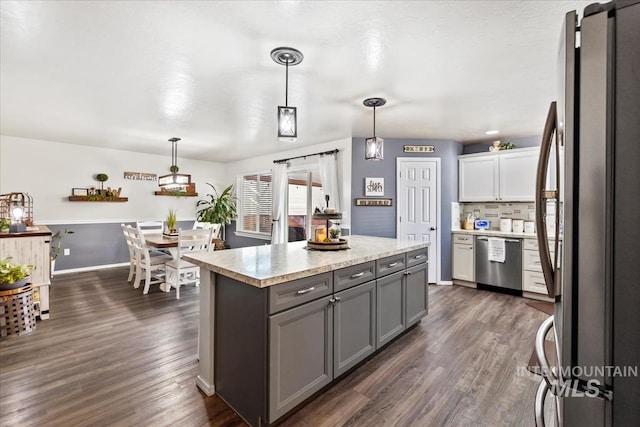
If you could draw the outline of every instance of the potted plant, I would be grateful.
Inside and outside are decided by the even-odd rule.
[[[225,225],[230,224],[232,219],[237,215],[237,199],[233,193],[233,185],[229,185],[219,195],[215,188],[212,184],[207,183],[213,190],[213,194],[207,194],[208,200],[199,200],[196,206],[201,208],[197,212],[197,217],[198,221],[214,224],[221,224],[222,230],[222,239],[225,240]]]
[[[22,264],[11,264],[11,257],[9,257],[4,259],[0,260],[0,290],[7,290],[19,288],[26,285],[28,282],[31,271],[34,267],[30,265]]]
[[[330,238],[331,242],[339,242],[340,230],[337,228],[330,228],[329,231]]]
[[[51,277],[53,274],[55,267],[56,258],[58,257],[61,247],[61,240],[65,235],[74,234],[74,231],[68,230],[65,228],[63,232],[59,230],[55,232],[52,236],[51,243],[50,257],[51,263]]]
[[[106,194],[104,191],[103,187],[104,181],[105,183],[108,179],[109,178],[107,174],[101,173],[99,173],[95,175],[95,179],[100,182],[100,187],[99,194],[103,196],[107,195]]]
[[[177,234],[176,222],[177,222],[175,209],[169,209],[169,212],[166,221],[166,234]]]

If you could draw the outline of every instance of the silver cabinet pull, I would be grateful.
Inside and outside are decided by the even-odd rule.
[[[340,297],[336,296],[335,299],[336,302],[338,302],[342,299]]]
[[[333,296],[329,299],[329,301],[331,304],[335,304],[336,300]]]
[[[405,270],[404,275],[410,275],[413,274],[409,271],[406,271]]]
[[[298,295],[302,295],[310,292],[314,290],[315,288],[313,285],[312,287],[305,289],[298,290],[296,293]]]
[[[364,275],[364,272],[362,272],[355,274],[351,275],[350,279],[355,279],[360,277]]]
[[[389,263],[387,267],[390,268],[395,267],[398,263],[399,262],[394,262],[390,264]]]
[[[420,259],[425,257],[425,255],[418,255],[413,258],[415,259]]]

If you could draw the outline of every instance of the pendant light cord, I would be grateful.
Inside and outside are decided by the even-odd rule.
[[[373,137],[376,138],[376,107],[374,104],[373,109],[374,113],[373,114]]]
[[[287,59],[286,64],[286,73],[285,92],[285,107],[289,106],[288,105],[288,70],[289,62]]]

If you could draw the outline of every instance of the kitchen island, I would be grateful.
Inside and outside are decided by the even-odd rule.
[[[427,243],[366,236],[348,236],[349,249],[334,251],[307,250],[305,241],[185,255],[184,259],[201,266],[200,308],[199,373],[196,383],[207,396],[216,393],[252,426],[268,425],[276,421],[389,343],[427,314]]]

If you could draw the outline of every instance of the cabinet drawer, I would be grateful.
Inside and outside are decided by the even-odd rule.
[[[404,253],[382,258],[376,261],[376,277],[379,278],[385,275],[400,271],[405,269],[406,262]]]
[[[530,250],[524,250],[523,253],[523,270],[542,272],[541,265],[540,255],[538,251]],[[550,253],[553,261],[554,254],[553,250]]]
[[[538,251],[530,250],[524,250],[523,253],[523,269],[529,271],[542,272],[541,265],[540,255],[539,255]]]
[[[524,271],[523,278],[523,291],[525,291],[544,294],[547,295],[547,290],[543,274],[541,273],[530,271]]]
[[[473,245],[473,235],[454,234],[454,240],[453,238],[454,243],[459,243]]]
[[[538,242],[536,239],[523,239],[524,241],[523,248],[526,250],[533,250],[538,251],[539,247]],[[554,241],[550,241],[548,242],[550,251],[554,251],[555,242]]]
[[[407,267],[411,267],[428,261],[428,248],[422,248],[408,252],[407,251],[406,257],[406,261]]]
[[[333,277],[331,272],[321,274],[292,281],[280,285],[276,285],[269,287],[269,315],[316,299],[333,293]]]
[[[365,263],[359,264],[334,271],[334,284],[335,292],[338,292],[364,282],[375,279],[375,261],[371,261]]]

